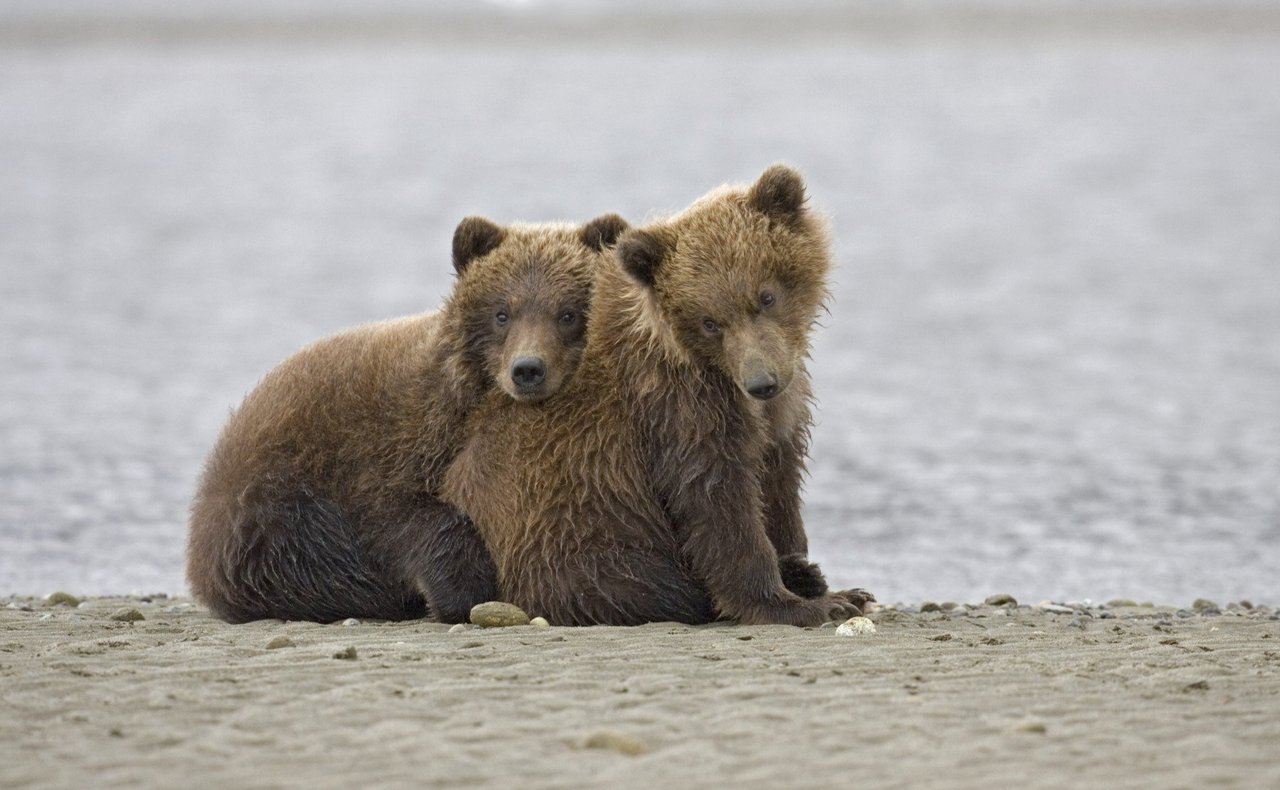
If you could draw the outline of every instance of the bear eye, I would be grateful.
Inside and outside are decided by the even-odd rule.
[[[571,325],[576,322],[578,317],[576,312],[572,310],[565,310],[560,314],[559,319],[560,323],[567,325]]]
[[[714,320],[709,317],[704,317],[702,324],[704,330],[710,334],[718,334],[720,331],[720,327]]]
[[[500,326],[503,326],[507,324],[509,320],[509,314],[504,310],[499,310],[494,317],[495,322]]]
[[[776,301],[776,295],[772,292],[767,290],[762,292],[759,297],[759,302],[761,306],[766,308],[772,306]]]

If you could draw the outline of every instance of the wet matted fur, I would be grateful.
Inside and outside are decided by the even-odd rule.
[[[454,235],[453,261],[458,281],[441,311],[354,328],[308,346],[271,371],[233,414],[208,458],[191,510],[186,574],[195,596],[221,618],[235,622],[272,617],[327,622],[351,616],[399,620],[428,614],[449,622],[464,620],[473,604],[496,597],[495,568],[468,518],[436,497],[444,471],[463,441],[467,414],[484,395],[533,403],[547,397],[572,378],[586,341],[591,289],[607,248],[627,226],[617,215],[605,215],[583,226],[519,224],[503,227],[476,216],[462,220]]]
[[[804,183],[792,169],[775,165],[749,187],[721,188],[670,219],[624,234],[617,246],[618,265],[601,267],[597,275],[587,345],[577,376],[536,410],[490,394],[471,416],[472,436],[447,473],[443,497],[472,516],[495,562],[500,596],[558,624],[628,624],[665,620],[701,623],[726,615],[750,623],[811,625],[852,613],[871,596],[860,590],[829,593],[818,569],[806,560],[807,543],[800,515],[800,487],[810,422],[810,387],[805,365],[810,328],[824,298],[829,259],[824,223],[805,207]]]

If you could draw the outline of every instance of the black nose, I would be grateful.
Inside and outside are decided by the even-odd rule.
[[[772,398],[778,393],[777,379],[770,373],[756,373],[747,378],[745,382],[745,389],[752,396],[758,399],[765,400]]]
[[[515,360],[511,369],[512,380],[519,389],[531,389],[541,384],[546,379],[546,367],[544,361],[537,357],[522,357]]]

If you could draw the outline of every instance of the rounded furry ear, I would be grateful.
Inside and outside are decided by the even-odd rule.
[[[636,229],[629,231],[622,236],[616,247],[616,254],[623,268],[636,280],[647,286],[654,286],[657,271],[667,251],[667,245],[658,235],[650,231]]]
[[[780,220],[789,225],[793,225],[799,220],[806,198],[803,179],[797,171],[785,165],[776,164],[766,169],[748,192],[748,202],[750,206],[771,218]]]
[[[486,218],[470,216],[463,219],[456,228],[452,242],[452,259],[456,273],[461,274],[472,260],[490,252],[498,246],[505,237],[507,231]]]
[[[586,246],[597,252],[614,245],[619,237],[630,227],[626,220],[614,213],[608,213],[595,218],[582,226],[579,230],[579,237]]]

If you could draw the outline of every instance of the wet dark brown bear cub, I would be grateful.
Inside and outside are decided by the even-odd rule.
[[[489,395],[472,416],[472,436],[449,470],[442,496],[472,517],[496,564],[500,597],[558,624],[628,624],[665,620],[701,623],[726,615],[747,623],[815,624],[854,613],[870,596],[859,589],[833,594],[805,557],[807,543],[800,515],[800,485],[810,422],[808,377],[804,367],[810,328],[824,297],[829,247],[822,221],[806,209],[803,182],[790,168],[774,166],[749,188],[722,188],[666,221],[624,234],[616,250],[620,265],[602,266],[597,275],[587,345],[578,373],[561,392],[533,410]]]
[[[191,512],[187,574],[194,595],[220,617],[237,623],[267,617],[327,622],[351,616],[398,620],[429,614],[443,621],[464,621],[472,605],[496,597],[493,564],[468,519],[436,497],[445,470],[461,443],[467,414],[484,394],[522,402],[542,401],[571,379],[585,345],[591,289],[607,248],[627,224],[608,214],[578,228],[565,225],[499,225],[472,217],[459,224],[452,243],[456,285],[441,311],[355,328],[308,346],[270,372],[231,417],[206,464]]]

